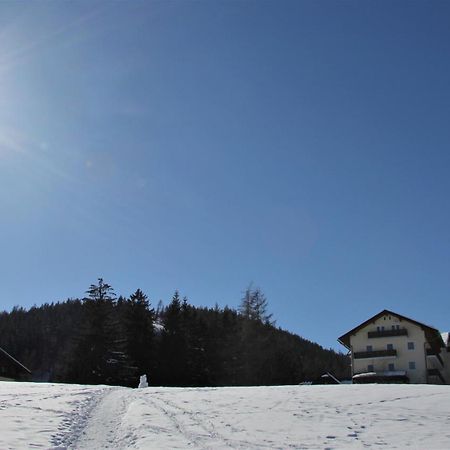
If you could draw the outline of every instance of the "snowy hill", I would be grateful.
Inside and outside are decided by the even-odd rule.
[[[64,449],[184,449],[188,448],[199,449],[285,449],[289,448],[308,449],[341,449],[371,447],[434,449],[450,448],[450,432],[448,426],[450,415],[450,387],[423,385],[364,385],[203,388],[158,388],[136,389],[94,386],[19,383],[1,382],[0,387],[0,446],[1,450],[39,448]]]

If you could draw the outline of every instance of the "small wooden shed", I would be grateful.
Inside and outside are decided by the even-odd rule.
[[[31,375],[31,371],[9,353],[0,346],[0,381],[25,381],[29,380]]]

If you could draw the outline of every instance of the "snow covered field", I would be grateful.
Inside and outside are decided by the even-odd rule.
[[[179,388],[159,388],[135,389],[89,386],[0,382],[0,449],[31,449],[35,448],[56,449],[238,449],[318,449],[385,448],[450,449],[450,386],[404,385],[361,385],[183,389]]]

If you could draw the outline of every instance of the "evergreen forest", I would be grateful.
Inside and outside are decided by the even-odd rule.
[[[146,294],[138,288],[130,297],[116,296],[112,287],[100,278],[97,283],[90,286],[85,298],[45,304],[27,309],[15,307],[11,312],[0,312],[0,345],[32,371],[32,380],[88,384],[110,384],[136,387],[141,374],[146,374],[150,385],[185,386],[264,385],[296,384],[316,379],[325,372],[329,371],[339,378],[349,377],[349,362],[347,357],[277,327],[268,311],[268,302],[260,289],[247,288],[238,309],[216,307],[212,308],[194,306],[176,291],[168,305],[159,304],[155,310]]]

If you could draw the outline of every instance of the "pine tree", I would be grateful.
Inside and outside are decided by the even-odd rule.
[[[268,302],[264,294],[259,287],[252,289],[251,284],[244,292],[244,297],[241,299],[241,303],[239,307],[239,312],[247,319],[261,322],[267,324],[274,325],[276,321],[272,321],[273,314],[268,314]]]
[[[132,383],[132,378],[136,376],[136,370],[126,351],[126,340],[125,331],[119,317],[115,302],[116,296],[112,287],[100,277],[97,285],[92,284],[86,292],[88,296],[84,298],[82,326],[76,338],[76,348],[74,352],[74,359],[71,364],[70,373],[71,381],[95,384],[102,383],[126,385]]]
[[[146,295],[139,289],[128,298],[120,297],[116,300],[112,287],[99,278],[99,283],[90,286],[85,299],[35,306],[27,310],[17,307],[10,312],[0,312],[0,344],[32,371],[34,380],[55,382],[104,383],[137,386],[138,376],[146,372],[153,384],[201,386],[273,384],[292,384],[314,379],[329,369],[339,378],[349,377],[349,360],[345,355],[334,352],[269,324],[270,318],[264,296],[254,295],[254,289],[247,289],[239,312],[226,307],[201,308],[192,306],[176,292],[168,306],[160,309],[162,332],[152,334],[152,310]]]
[[[163,313],[163,323],[164,329],[161,336],[161,342],[159,354],[160,372],[164,384],[181,386],[186,384],[186,380],[185,376],[187,352],[186,338],[183,320],[183,312],[179,292],[176,290],[170,303]]]
[[[154,354],[153,342],[154,336],[154,326],[155,312],[151,307],[147,296],[138,288],[122,306],[122,315],[124,322],[127,344],[126,342],[127,351],[137,368],[140,374],[146,374],[151,381],[151,367]]]
[[[100,302],[107,301],[114,302],[116,295],[113,288],[109,284],[104,282],[102,278],[98,278],[98,284],[91,284],[89,288],[86,292],[89,296],[83,300],[88,301]]]

